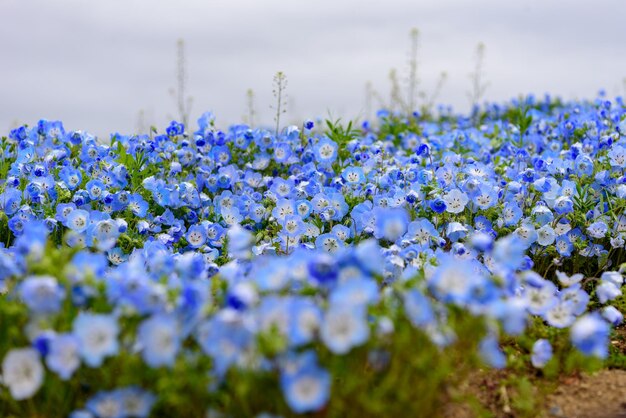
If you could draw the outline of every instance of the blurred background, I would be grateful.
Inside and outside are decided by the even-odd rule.
[[[425,99],[451,105],[460,112],[469,110],[477,65],[481,65],[481,85],[486,87],[479,100],[501,101],[529,93],[541,95],[547,92],[563,98],[593,98],[601,87],[611,96],[625,94],[626,60],[626,1],[529,0],[525,1],[478,0],[471,1],[409,0],[370,1],[364,0],[197,0],[118,0],[96,1],[62,0],[0,0],[0,135],[7,135],[10,128],[23,123],[34,124],[40,118],[63,120],[66,129],[81,129],[103,136],[115,131],[122,133],[144,132],[153,124],[162,131],[171,118],[179,118],[179,98],[193,122],[207,109],[216,113],[218,126],[248,120],[252,102],[255,124],[273,125],[273,76],[281,70],[287,77],[285,122],[299,123],[304,119],[326,118],[363,119],[391,97],[390,69],[395,68],[398,85],[405,86],[410,74],[411,28],[417,28],[417,90],[425,93]],[[481,61],[477,54],[477,44],[485,45]],[[442,71],[446,73],[445,83],[440,84]],[[179,79],[186,79],[182,92]]]

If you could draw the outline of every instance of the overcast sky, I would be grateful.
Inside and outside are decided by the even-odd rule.
[[[168,90],[176,85],[176,39],[183,38],[186,43],[189,94],[193,97],[192,121],[205,110],[215,111],[219,126],[240,121],[246,112],[246,89],[253,88],[259,120],[272,123],[272,76],[279,70],[287,73],[289,102],[287,120],[331,115],[352,118],[365,113],[365,85],[368,80],[386,98],[389,94],[388,72],[394,66],[403,74],[406,67],[410,28],[420,28],[419,73],[422,89],[431,92],[442,70],[449,74],[438,101],[466,110],[476,44],[486,44],[484,73],[490,84],[485,97],[490,100],[505,100],[523,93],[551,93],[565,98],[592,97],[603,87],[612,95],[624,93],[623,80],[626,74],[626,3],[622,0],[538,0],[516,1],[492,0],[357,0],[105,0],[0,0],[0,136],[18,122],[32,124],[41,118],[63,120],[66,129],[81,129],[103,135],[116,131],[129,134],[137,129],[139,112],[143,110],[146,124],[155,124],[162,130],[177,108]]]

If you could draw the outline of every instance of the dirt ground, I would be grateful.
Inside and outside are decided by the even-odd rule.
[[[626,418],[626,369],[604,369],[592,374],[583,374],[564,377],[550,390],[551,394],[544,398],[541,389],[534,387],[528,389],[533,402],[524,413],[515,404],[519,399],[516,394],[506,389],[507,372],[503,370],[484,370],[471,377],[460,389],[474,394],[482,412],[477,414],[475,409],[466,404],[452,404],[441,414],[446,418],[469,418],[477,416],[491,416],[499,418],[537,417],[544,418]],[[626,355],[626,325],[617,329],[611,344],[620,352]]]
[[[626,418],[626,370],[602,370],[592,375],[564,381],[552,395],[548,397],[547,409],[542,417],[593,418]]]
[[[612,370],[606,369],[593,374],[563,380],[554,393],[549,396],[546,405],[545,417],[590,418],[626,418],[626,370]],[[617,329],[611,344],[620,352],[626,355],[626,326],[623,325]]]

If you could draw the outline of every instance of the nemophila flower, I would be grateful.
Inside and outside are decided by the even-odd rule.
[[[255,304],[258,300],[258,294],[256,289],[251,282],[240,282],[230,287],[226,297],[226,304],[227,306],[237,310],[244,310]]]
[[[543,280],[537,283],[530,283],[524,288],[523,295],[528,304],[528,311],[535,315],[540,315],[544,314],[558,303],[558,299],[555,294],[557,290],[555,285],[551,282]]]
[[[225,233],[225,228],[215,222],[214,224],[210,224],[206,226],[206,231],[207,237],[211,245],[217,246],[221,246],[220,242],[223,237]]]
[[[555,200],[554,207],[556,213],[560,215],[571,213],[573,210],[573,202],[569,197],[565,196],[560,196]]]
[[[177,320],[171,316],[161,315],[154,315],[140,324],[137,335],[138,341],[141,347],[142,358],[150,367],[173,366],[175,359],[180,347],[179,325]]]
[[[544,205],[537,205],[532,209],[531,214],[532,218],[534,218],[535,222],[540,225],[543,226],[550,223],[554,220],[554,215],[548,207]]]
[[[131,194],[128,199],[128,203],[127,208],[136,216],[141,217],[145,216],[149,206],[148,203],[144,200],[142,196],[138,194]]]
[[[576,174],[580,176],[592,176],[594,167],[593,160],[589,157],[585,155],[581,154],[577,156],[574,162],[574,166],[576,170]]]
[[[406,233],[409,220],[407,212],[402,208],[383,208],[377,207],[373,210],[376,217],[376,222],[374,232],[375,237],[379,239],[383,238],[390,241],[395,241]]]
[[[589,225],[586,229],[586,231],[589,235],[590,236],[594,238],[603,238],[607,235],[608,231],[608,227],[605,223],[601,221],[597,221]]]
[[[122,418],[125,416],[123,403],[119,391],[114,390],[112,391],[101,391],[89,399],[86,404],[86,408],[98,418]]]
[[[552,357],[553,353],[552,347],[549,341],[545,339],[538,339],[533,345],[531,356],[531,361],[533,366],[537,368],[543,368]]]
[[[292,237],[298,236],[304,233],[305,227],[304,223],[299,215],[287,215],[282,222],[282,230],[287,236]]]
[[[490,186],[486,184],[483,184],[475,194],[472,200],[480,209],[485,210],[495,205],[498,199],[496,191]]]
[[[415,327],[424,327],[432,323],[435,319],[434,312],[430,301],[422,292],[416,289],[412,289],[412,290],[405,292],[403,302],[404,300],[404,307],[406,315]]]
[[[620,272],[614,271],[607,271],[603,272],[600,278],[603,282],[609,282],[613,283],[616,287],[620,288],[624,283],[624,278]]]
[[[430,202],[429,206],[434,212],[439,214],[444,212],[447,208],[446,202],[442,199],[440,198],[436,198]]]
[[[96,222],[88,227],[86,240],[90,245],[98,248],[103,251],[113,248],[120,234],[120,228],[117,222],[111,219],[104,219]]]
[[[254,242],[254,238],[250,232],[238,224],[234,224],[227,232],[228,240],[228,248],[230,256],[236,259],[241,259],[248,258],[251,254],[250,250]]]
[[[68,417],[69,418],[94,418],[94,416],[90,411],[82,409],[83,410],[75,410],[70,413]]]
[[[608,153],[609,160],[612,167],[626,168],[626,148],[619,145],[615,145],[611,147]]]
[[[298,298],[291,301],[288,307],[288,336],[292,344],[297,345],[306,344],[313,340],[315,334],[319,329],[322,319],[322,313],[319,307],[310,299]]]
[[[293,374],[289,374],[281,376],[281,386],[285,399],[291,410],[298,414],[320,410],[326,405],[330,396],[330,374],[326,371],[316,366],[309,366],[301,369]]]
[[[468,231],[466,227],[462,224],[458,222],[449,222],[446,228],[446,235],[448,239],[452,242],[456,242],[465,237]]]
[[[547,246],[555,243],[556,235],[554,230],[548,223],[537,230],[537,243],[542,246]]]
[[[550,325],[556,328],[564,328],[569,326],[575,321],[576,317],[574,311],[576,305],[563,300],[561,300],[556,302],[543,316]]]
[[[196,329],[196,338],[202,349],[206,354],[211,356],[214,362],[215,373],[219,376],[223,376],[230,366],[236,362],[241,360],[245,352],[253,340],[253,335],[240,320],[240,318],[226,311],[222,311],[208,320],[200,324]]]
[[[507,361],[506,356],[501,349],[499,345],[498,340],[496,336],[492,334],[488,334],[487,336],[483,338],[479,344],[479,353],[483,361],[487,364],[494,368],[500,369],[505,367]]]
[[[486,285],[486,283],[477,271],[471,261],[458,259],[449,255],[440,256],[439,263],[433,274],[428,280],[428,284],[431,290],[436,297],[445,302],[463,304],[467,302],[473,297],[473,293],[476,287]]]
[[[274,178],[270,189],[277,197],[282,198],[286,198],[290,196],[295,187],[294,180],[285,180],[281,178]]]
[[[321,338],[325,345],[335,354],[345,354],[353,348],[366,342],[369,337],[369,327],[366,320],[365,309],[361,307],[346,305],[347,306],[332,304],[325,314],[320,331]]]
[[[334,233],[325,233],[327,234],[322,234],[318,236],[315,240],[315,244],[316,248],[320,249],[326,252],[331,253],[337,252],[339,249],[344,247],[343,241],[338,238]]]
[[[604,319],[614,326],[620,325],[623,321],[624,318],[622,313],[618,309],[613,306],[607,306],[602,309],[601,313]]]
[[[364,172],[362,168],[357,166],[351,166],[344,169],[342,173],[342,178],[349,184],[360,184],[365,182],[365,176]]]
[[[610,300],[613,300],[618,297],[622,295],[621,289],[613,283],[609,281],[601,281],[599,285],[595,288],[596,295],[600,303],[605,303]]]
[[[444,195],[443,198],[446,204],[446,212],[457,214],[462,212],[469,201],[469,197],[464,193],[457,189],[454,189]]]
[[[471,234],[469,241],[472,247],[477,250],[485,252],[493,249],[494,240],[492,236],[484,232],[479,231]]]
[[[353,237],[352,230],[348,227],[344,225],[338,224],[332,227],[331,233],[335,234],[339,239],[345,242],[348,239]]]
[[[48,352],[45,358],[45,362],[49,369],[59,375],[62,380],[68,380],[78,368],[80,366],[79,343],[77,338],[70,334],[60,334],[53,337],[49,343]]]
[[[59,172],[59,177],[65,185],[69,190],[74,190],[81,184],[82,180],[82,174],[80,170],[71,166],[64,166]]]
[[[571,286],[581,281],[584,277],[584,275],[580,273],[577,273],[570,276],[562,272],[557,270],[556,275],[560,283],[564,286]]]
[[[515,225],[519,221],[522,216],[522,211],[516,203],[506,202],[502,210],[502,217],[505,226],[510,226]]]
[[[523,243],[528,247],[537,241],[538,236],[537,232],[535,228],[532,224],[528,223],[523,223],[514,231],[514,235],[520,238]],[[545,231],[544,238],[549,239],[551,235],[549,231]]]
[[[582,316],[576,320],[570,331],[570,338],[573,345],[585,355],[590,355],[604,359],[608,354],[608,341],[610,330],[609,324],[596,313],[591,313]]]
[[[374,280],[363,277],[355,277],[357,278],[348,279],[340,283],[330,294],[329,301],[331,304],[342,305],[366,306],[376,302],[379,298],[379,291],[378,284]]]
[[[16,213],[20,207],[22,200],[22,193],[19,189],[7,188],[0,196],[0,207],[6,214],[10,216]]]
[[[205,244],[207,238],[206,235],[205,228],[202,226],[197,224],[190,226],[185,236],[185,237],[189,244],[193,248],[198,248]]]
[[[222,208],[221,213],[224,222],[227,226],[231,226],[239,223],[243,220],[243,216],[241,215],[240,211],[236,206],[231,208]]]
[[[65,225],[74,231],[79,233],[85,231],[89,225],[90,218],[90,214],[87,210],[77,209],[71,211],[66,217],[66,221]]]
[[[103,193],[106,189],[104,183],[99,180],[95,179],[90,181],[84,186],[92,200],[99,200]]]
[[[2,383],[8,387],[12,398],[19,401],[30,398],[37,392],[43,383],[45,372],[41,362],[39,352],[33,348],[11,349],[5,356],[2,363]]]
[[[118,343],[119,326],[116,319],[110,315],[100,314],[96,314],[81,312],[75,319],[73,323],[73,335],[79,340],[80,355],[88,366],[93,367],[100,367],[105,358],[117,354],[119,346]]]
[[[571,256],[572,252],[574,249],[574,247],[569,237],[565,236],[561,236],[557,237],[555,246],[559,254],[564,257],[568,257]]]
[[[22,300],[29,308],[31,312],[41,314],[49,314],[58,312],[65,297],[65,291],[63,287],[59,285],[57,279],[51,276],[29,276],[20,283],[19,288],[19,293]]]
[[[76,209],[76,205],[73,203],[70,203],[66,204],[58,204],[56,210],[56,214],[55,218],[59,221],[64,224],[66,223],[66,219],[68,214],[75,209]]]
[[[294,201],[290,199],[279,199],[276,203],[276,205],[272,211],[272,215],[278,220],[282,221],[289,215],[295,214],[296,210]]]
[[[291,146],[287,143],[281,143],[274,146],[274,160],[278,163],[284,163],[288,160],[292,153]]]
[[[427,219],[421,218],[409,223],[404,239],[408,239],[416,242],[423,245],[427,245],[431,243],[431,241],[440,236],[432,223]]]
[[[143,418],[148,417],[157,398],[153,393],[136,386],[130,386],[122,388],[116,390],[121,400],[125,416]]]
[[[337,156],[338,148],[337,144],[333,141],[326,137],[322,137],[313,147],[313,150],[317,161],[322,164],[329,164],[335,161]]]

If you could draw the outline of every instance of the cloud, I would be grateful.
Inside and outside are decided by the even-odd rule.
[[[387,75],[391,67],[405,70],[410,27],[420,28],[419,73],[424,89],[431,91],[441,70],[450,75],[439,99],[461,109],[467,108],[468,73],[472,70],[474,49],[479,40],[486,44],[485,75],[490,82],[487,99],[504,100],[522,93],[551,93],[566,97],[590,97],[602,86],[616,93],[626,72],[626,58],[622,46],[626,31],[620,17],[626,15],[626,4],[619,1],[564,1],[558,0],[505,2],[493,0],[423,1],[405,0],[375,1],[229,0],[197,1],[133,0],[85,1],[0,0],[3,24],[0,28],[0,129],[5,133],[15,120],[33,124],[40,118],[62,119],[68,129],[84,129],[103,135],[114,131],[131,132],[136,128],[138,113],[143,109],[149,122],[163,127],[176,108],[167,91],[176,83],[176,40],[184,37],[186,44],[190,94],[194,97],[193,117],[210,108],[217,113],[219,123],[237,122],[245,112],[246,89],[254,88],[259,117],[271,124],[272,75],[280,69],[288,75],[291,119],[326,115],[328,110],[337,116],[354,117],[363,111],[365,82],[369,81],[386,97],[388,93]]]

